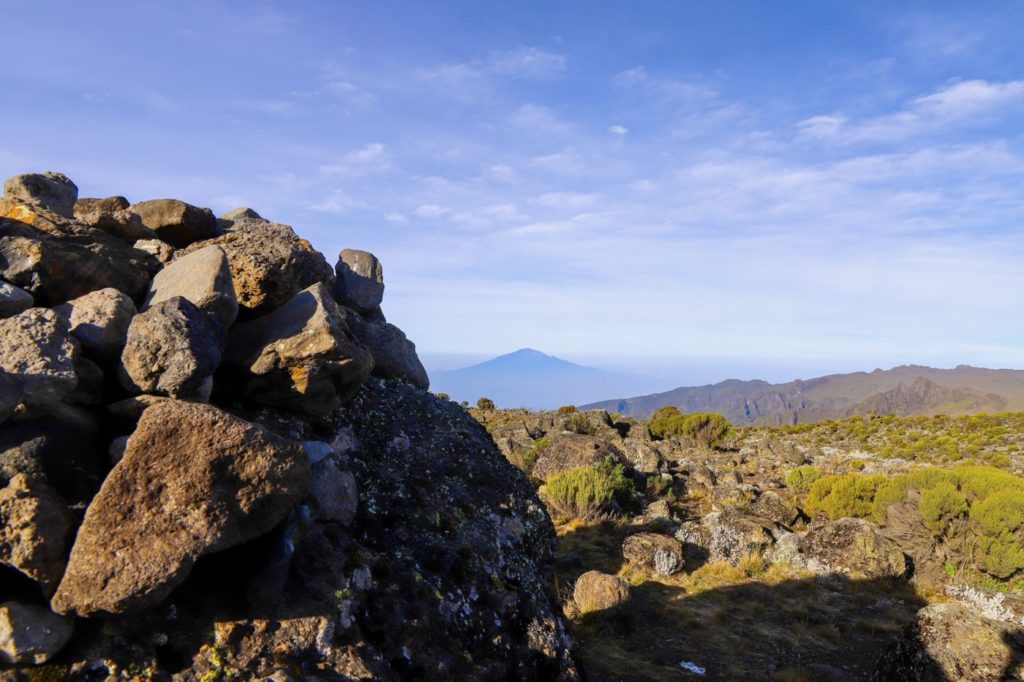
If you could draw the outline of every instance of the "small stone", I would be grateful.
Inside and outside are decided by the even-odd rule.
[[[142,310],[176,296],[184,297],[201,310],[211,315],[226,329],[234,322],[238,312],[238,305],[231,279],[231,273],[225,253],[221,247],[212,245],[192,252],[175,260],[160,271],[154,278]]]
[[[155,232],[158,238],[176,247],[181,248],[198,241],[209,239],[216,236],[217,226],[215,218],[209,209],[197,207],[176,199],[155,199],[132,204],[128,209],[139,215],[146,227]]]
[[[128,296],[112,287],[95,291],[56,307],[54,311],[69,323],[71,333],[81,344],[83,349],[101,359],[108,360],[117,358],[125,344],[128,328],[136,312],[136,307]]]
[[[20,288],[6,282],[0,280],[0,318],[7,318],[18,314],[34,306],[34,301],[32,295]]]
[[[336,278],[335,295],[338,301],[361,312],[369,312],[381,304],[384,292],[384,286],[382,268],[378,259],[369,252],[351,249],[343,249],[339,255],[339,259],[335,267]]]
[[[316,518],[338,522],[343,526],[349,526],[356,516],[358,502],[357,480],[351,472],[340,469],[332,457],[326,457],[312,466],[310,488],[311,510]]]
[[[19,603],[11,601],[0,604],[0,657],[6,664],[21,665],[39,665],[48,661],[62,649],[70,639],[73,631],[73,619],[57,615],[45,606]]]
[[[592,570],[582,574],[576,581],[573,593],[573,600],[577,609],[581,615],[593,612],[601,611],[621,606],[629,600],[630,593],[628,583],[619,577]]]
[[[78,188],[71,180],[61,173],[55,172],[43,172],[17,175],[7,179],[3,187],[5,198],[33,207],[42,208],[68,218],[74,218],[74,208],[78,193]]]
[[[133,244],[135,249],[151,255],[159,263],[164,266],[172,261],[176,250],[173,246],[157,239],[140,239]]]

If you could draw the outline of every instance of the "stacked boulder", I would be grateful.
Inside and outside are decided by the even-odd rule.
[[[214,217],[212,211],[170,198],[131,203],[124,198],[78,199],[76,185],[59,172],[16,176],[6,181],[0,207],[0,667],[52,666],[54,675],[101,677],[144,674],[150,679],[346,679],[370,677],[535,678],[574,677],[575,670],[549,574],[555,534],[531,486],[500,456],[484,430],[458,406],[432,397],[413,343],[380,312],[384,289],[381,263],[370,253],[345,249],[334,268],[289,226],[266,220],[249,208]]]

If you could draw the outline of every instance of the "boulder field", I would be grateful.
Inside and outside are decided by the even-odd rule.
[[[63,174],[51,172],[10,177],[0,200],[0,680],[63,679],[247,680],[456,679],[575,679],[579,676],[551,575],[555,531],[530,481],[501,455],[486,430],[459,405],[432,395],[414,345],[380,310],[385,290],[382,264],[368,252],[345,248],[334,266],[291,228],[243,207],[215,217],[212,211],[174,199],[79,198],[76,185]]]

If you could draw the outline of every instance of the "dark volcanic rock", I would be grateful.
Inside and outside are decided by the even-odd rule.
[[[377,308],[382,302],[384,290],[382,267],[378,259],[369,252],[345,248],[339,255],[339,259],[335,267],[336,277],[335,294],[339,302],[363,313],[367,313]]]
[[[78,352],[78,347],[70,335],[67,322],[51,310],[34,307],[10,318],[0,320],[0,370],[6,374],[9,384],[13,383],[13,392],[19,402],[26,402],[33,405],[46,405],[58,402],[73,392],[79,381],[74,367]]]
[[[0,318],[10,317],[30,308],[35,304],[32,295],[20,288],[0,280]]]
[[[882,535],[876,525],[863,519],[843,518],[810,530],[799,542],[798,549],[810,569],[820,572],[834,572],[849,573],[870,578],[887,577],[903,577],[907,572],[908,566],[902,550],[895,542]]]
[[[71,552],[67,569],[52,603],[55,611],[83,615],[134,611],[160,602],[189,572],[199,556],[234,546],[267,532],[282,519],[308,491],[309,464],[300,446],[211,406],[167,400],[147,409],[127,444],[123,459],[116,465],[89,506]]]
[[[0,491],[0,562],[17,569],[40,584],[46,594],[53,594],[64,570],[67,544],[72,528],[72,519],[64,499],[40,479],[17,473]]]
[[[220,247],[212,245],[192,252],[176,260],[157,273],[152,282],[143,309],[178,296],[186,298],[198,308],[211,315],[226,329],[234,322],[238,312],[238,304],[231,278],[231,273],[225,253]]]
[[[144,225],[155,233],[158,238],[179,248],[187,246],[195,242],[215,237],[217,228],[216,221],[210,209],[200,208],[175,199],[155,199],[132,204],[128,209],[140,217]]]
[[[372,354],[374,362],[373,374],[382,378],[400,379],[425,390],[429,388],[429,378],[426,371],[418,357],[415,346],[398,327],[388,323],[366,322],[356,314],[351,312],[346,315],[346,320],[357,338]]]
[[[14,602],[6,602],[0,605],[0,661],[12,664],[39,665],[49,660],[64,647],[72,635],[73,627],[72,619],[56,615],[44,606]]]
[[[74,205],[74,217],[79,218],[85,215],[101,212],[113,212],[126,209],[130,206],[130,202],[123,196],[113,196],[104,198],[78,198]]]
[[[69,323],[71,333],[80,343],[85,350],[104,360],[114,359],[119,356],[124,346],[129,326],[136,311],[135,305],[127,295],[115,289],[109,288],[95,291],[56,307],[55,311]]]
[[[654,571],[662,575],[670,575],[684,569],[684,548],[680,541],[672,537],[656,533],[643,532],[628,536],[623,543],[623,557]]]

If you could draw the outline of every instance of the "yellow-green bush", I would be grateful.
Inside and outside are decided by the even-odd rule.
[[[562,414],[573,413],[577,411],[576,406],[572,405],[565,405],[557,408],[557,413]]]
[[[871,514],[873,501],[878,488],[887,481],[886,476],[879,474],[849,474],[823,476],[812,484],[805,503],[809,511],[825,513],[831,520],[846,517],[866,517]]]
[[[979,547],[983,566],[988,573],[998,578],[1006,579],[1024,569],[1024,546],[1021,535],[1024,530],[1024,495],[1021,490],[1003,489],[975,502],[971,507],[970,518],[980,529]]]
[[[953,484],[948,482],[940,482],[933,486],[923,491],[918,505],[921,516],[926,526],[937,537],[944,535],[950,524],[968,512],[968,506],[965,498]]]
[[[550,477],[544,489],[544,496],[555,513],[564,518],[591,519],[608,510],[610,504],[616,496],[628,494],[633,484],[625,477],[622,465],[612,463],[610,459],[598,464],[567,469]]]
[[[730,430],[730,425],[727,419],[721,414],[708,412],[688,413],[681,413],[676,406],[665,406],[656,411],[649,421],[648,426],[651,433],[655,438],[665,439],[674,436],[684,436],[692,438],[705,447],[711,447],[722,441],[728,434]]]
[[[813,483],[821,477],[820,469],[812,465],[801,465],[788,472],[785,478],[786,484],[795,491],[800,492],[804,492],[808,491]]]

